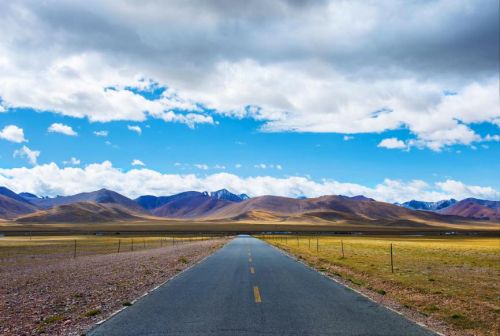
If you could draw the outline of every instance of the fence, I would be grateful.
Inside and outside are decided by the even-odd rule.
[[[223,235],[211,234],[203,234],[182,235],[129,236],[125,235],[114,236],[106,235],[101,236],[97,235],[88,236],[45,236],[5,237],[0,240],[0,259],[6,260],[10,259],[43,257],[60,258],[75,258],[90,255],[117,253],[122,253],[187,244],[195,242],[219,238]]]

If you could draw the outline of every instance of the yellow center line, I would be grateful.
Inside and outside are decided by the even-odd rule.
[[[250,270],[251,274],[255,274],[255,270],[254,267],[250,267]]]
[[[255,301],[255,303],[260,303],[262,302],[259,290],[260,289],[256,286],[254,286],[253,289]]]

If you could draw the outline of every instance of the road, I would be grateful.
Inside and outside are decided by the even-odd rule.
[[[251,335],[435,335],[429,331],[297,262],[262,241],[251,237],[239,236],[201,263],[178,276],[91,331],[89,335]]]

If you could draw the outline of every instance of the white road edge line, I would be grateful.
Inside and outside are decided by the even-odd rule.
[[[176,274],[171,277],[162,283],[158,285],[152,289],[146,292],[137,298],[131,301],[131,306],[135,304],[139,300],[153,292],[169,282],[173,280],[185,272],[196,266],[204,261],[225,247],[228,242],[226,242],[223,246],[213,253],[210,254]],[[86,331],[86,334],[93,330],[97,327],[110,319],[119,313],[123,311],[130,306],[125,306],[111,313],[108,317],[97,322],[95,324],[93,327]],[[231,242],[234,238],[230,240]]]
[[[327,274],[312,267],[304,262],[293,255],[285,251],[258,238],[255,238],[262,241],[284,255],[293,260],[300,263],[306,267],[321,274],[323,276],[351,290],[373,302],[393,312],[394,312],[412,322],[440,336],[447,336],[444,334],[434,330],[425,324],[421,322],[416,321],[412,319],[400,312],[380,302],[378,302],[365,294],[354,288],[353,288],[346,284],[339,281],[333,277]]]

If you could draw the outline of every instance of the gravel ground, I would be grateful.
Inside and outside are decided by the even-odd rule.
[[[89,256],[66,260],[55,260],[51,263],[21,265],[16,269],[0,266],[0,335],[81,335],[97,322],[109,316],[114,312],[170,278],[179,272],[207,256],[224,244],[226,240],[221,239],[208,241],[194,242],[180,245],[148,250],[115,254]]]

